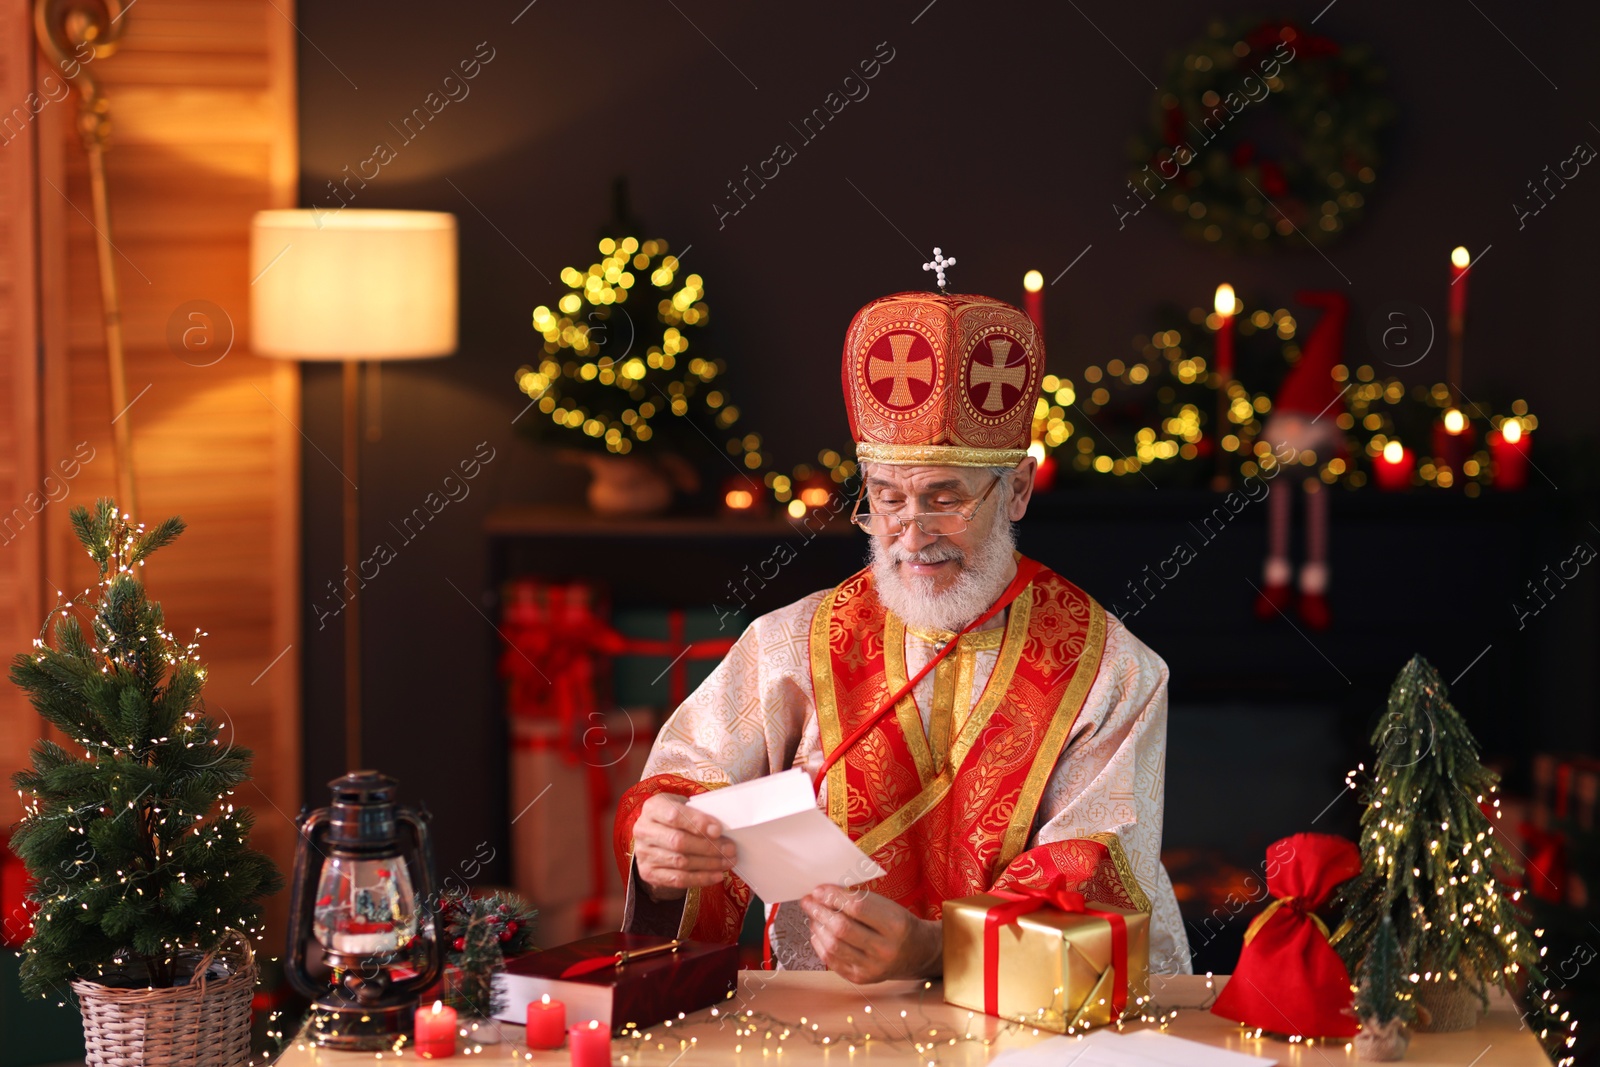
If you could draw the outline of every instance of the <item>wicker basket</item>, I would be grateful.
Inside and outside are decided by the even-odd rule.
[[[82,979],[71,983],[80,1003],[85,1035],[86,1067],[242,1067],[250,1061],[251,1002],[259,973],[248,938],[239,931],[228,931],[239,946],[216,950],[199,960],[189,985],[160,988],[121,989]],[[227,977],[207,978],[214,960],[226,966]]]

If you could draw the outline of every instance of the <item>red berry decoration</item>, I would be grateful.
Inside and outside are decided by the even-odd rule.
[[[465,950],[466,944],[464,937],[456,937],[452,944],[454,951],[461,952]]]

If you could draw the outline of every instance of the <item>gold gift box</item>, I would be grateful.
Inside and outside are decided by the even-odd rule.
[[[1114,1021],[1112,939],[1111,921],[1098,913],[1070,914],[1048,906],[1028,913],[1000,928],[996,1015],[1060,1033]],[[944,995],[946,1002],[981,1012],[985,1011],[984,950],[986,915],[990,908],[1010,902],[988,893],[945,902],[943,910],[944,967]],[[1148,997],[1149,913],[1096,904],[1091,907],[1122,914],[1127,929],[1127,985],[1126,1010],[1133,1011]]]

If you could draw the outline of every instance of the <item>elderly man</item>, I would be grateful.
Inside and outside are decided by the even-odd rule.
[[[767,915],[771,948],[780,968],[830,968],[856,983],[940,973],[942,902],[993,888],[1043,887],[1060,878],[1093,900],[1152,911],[1151,973],[1189,972],[1189,952],[1171,885],[1160,859],[1168,672],[1163,662],[1079,588],[1014,551],[1014,529],[1030,502],[1035,463],[1026,453],[1044,359],[1038,333],[1021,311],[990,298],[939,293],[901,293],[872,302],[854,317],[845,341],[843,382],[865,490],[851,519],[870,537],[870,566],[843,583],[759,618],[661,730],[640,783],[626,792],[619,812],[615,844],[629,887],[628,930],[724,941],[736,939],[751,892],[733,873],[737,852],[716,821],[684,804],[694,794],[798,766],[812,774],[821,808],[888,872],[862,890],[825,885]]]

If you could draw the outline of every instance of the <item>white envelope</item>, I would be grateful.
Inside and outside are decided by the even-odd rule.
[[[886,872],[850,840],[817,806],[810,777],[797,768],[694,796],[687,805],[718,819],[739,852],[734,870],[767,905],[797,900],[823,884],[853,886],[883,876]]]

